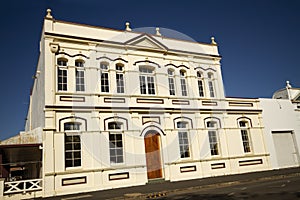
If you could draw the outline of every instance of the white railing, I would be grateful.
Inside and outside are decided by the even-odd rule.
[[[33,191],[42,190],[42,179],[33,179],[29,180],[25,180],[9,182],[5,182],[4,185],[4,194],[9,194],[22,192],[24,193]]]

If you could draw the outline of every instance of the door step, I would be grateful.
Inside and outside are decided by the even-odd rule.
[[[158,178],[154,179],[150,179],[149,178],[148,183],[145,184],[154,184],[161,183],[170,182],[168,181],[167,181],[163,178]]]

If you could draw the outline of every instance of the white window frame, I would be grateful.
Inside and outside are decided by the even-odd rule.
[[[125,163],[124,148],[124,136],[123,132],[124,128],[124,124],[121,122],[116,121],[112,121],[107,123],[107,128],[109,132],[109,140],[108,138],[109,144],[109,154],[110,164],[113,165],[121,165]],[[120,126],[119,128],[115,127],[113,128],[109,127],[110,122],[111,123],[115,123],[119,125]],[[116,138],[119,136],[121,136],[121,147],[118,147],[118,143],[120,146],[120,139]],[[118,150],[119,152],[121,149],[122,155],[118,154]],[[111,139],[114,134],[114,138],[115,137],[113,141]],[[120,159],[121,157],[121,162],[118,162],[118,158]],[[117,159],[115,160],[111,159],[113,158]],[[114,152],[114,154],[111,153]],[[114,142],[115,144],[112,143]]]
[[[124,65],[120,63],[117,63],[116,66],[116,81],[117,93],[125,93],[125,84],[124,80],[125,82],[124,77]]]
[[[82,92],[85,91],[85,76],[84,65],[84,61],[82,60],[75,60],[75,64],[76,72],[75,70],[76,75],[75,73],[76,85],[76,91]],[[82,64],[77,64],[80,63]]]
[[[64,143],[65,161],[64,161],[66,170],[67,169],[78,168],[82,167],[82,144],[80,131],[82,127],[82,123],[73,121],[68,121],[64,123],[63,124],[64,128],[63,128],[65,133],[64,138]],[[71,125],[72,123],[77,125],[72,127],[77,127],[78,125],[78,128],[74,129],[66,129],[65,125],[70,123]],[[71,160],[72,164],[70,166],[67,164],[67,160]],[[78,166],[75,162],[75,160],[80,160],[80,162]],[[71,159],[67,159],[67,154],[69,154],[71,155]],[[75,137],[78,138],[79,138],[79,143],[78,141],[74,141]],[[67,138],[72,138],[70,142],[67,142]],[[67,150],[67,146],[69,146],[72,148],[68,149]],[[76,154],[78,154],[79,152],[79,157],[75,155]],[[78,143],[79,145],[79,150],[78,147]]]
[[[216,98],[214,83],[214,77],[213,73],[209,72],[208,75],[208,84],[210,97],[214,98],[215,96]]]
[[[169,94],[173,96],[176,95],[175,84],[175,71],[171,69],[168,69],[168,76],[169,90]]]
[[[57,61],[57,91],[67,91],[68,89],[68,60],[64,58],[58,58]],[[59,63],[62,62],[64,63]]]
[[[214,120],[209,120],[207,121],[206,122],[206,128],[208,129],[208,133],[209,147],[211,156],[220,156],[221,154],[219,134],[218,135],[219,122]]]
[[[203,72],[202,74],[199,70],[197,73],[197,78],[198,88],[199,96],[201,97],[205,97],[205,91],[204,87],[205,89],[204,85]]]
[[[110,88],[109,79],[109,63],[105,62],[101,62],[100,65],[100,91],[103,93],[109,93]],[[102,77],[105,76],[107,77]],[[105,66],[107,67],[104,67]]]
[[[181,94],[183,96],[188,96],[187,85],[186,73],[188,73],[184,70],[180,70],[180,78]]]
[[[238,125],[241,130],[240,129],[242,143],[243,147],[243,152],[247,154],[251,154],[252,152],[252,144],[250,134],[250,124],[248,120],[239,120],[238,123]],[[243,126],[242,124],[243,122]]]
[[[151,95],[155,95],[156,93],[155,74],[154,69],[150,67],[146,66],[140,66],[139,69],[139,74],[140,92],[142,94]],[[150,87],[150,85],[152,86],[154,87]]]
[[[190,143],[188,127],[189,129],[189,123],[185,121],[179,121],[175,123],[178,131],[179,150],[179,155],[181,159],[190,159],[191,157],[191,148]],[[181,124],[185,126],[181,126],[178,124]]]

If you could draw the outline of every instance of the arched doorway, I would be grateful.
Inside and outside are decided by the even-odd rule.
[[[147,173],[148,179],[153,179],[162,178],[162,168],[161,153],[160,134],[154,131],[148,131],[144,138],[145,149],[146,159],[147,169]]]

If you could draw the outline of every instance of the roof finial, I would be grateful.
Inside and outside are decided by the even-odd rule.
[[[218,43],[215,42],[215,38],[213,37],[211,37],[211,44],[217,45],[216,44]]]
[[[158,26],[156,29],[156,34],[157,36],[161,36],[160,29]]]
[[[47,13],[46,18],[49,19],[53,19],[53,16],[51,14],[51,9],[47,9]]]
[[[131,23],[127,22],[124,24],[126,25],[126,29],[125,30],[127,31],[131,31],[130,24]]]
[[[286,88],[292,88],[292,87],[289,81],[286,81]]]

